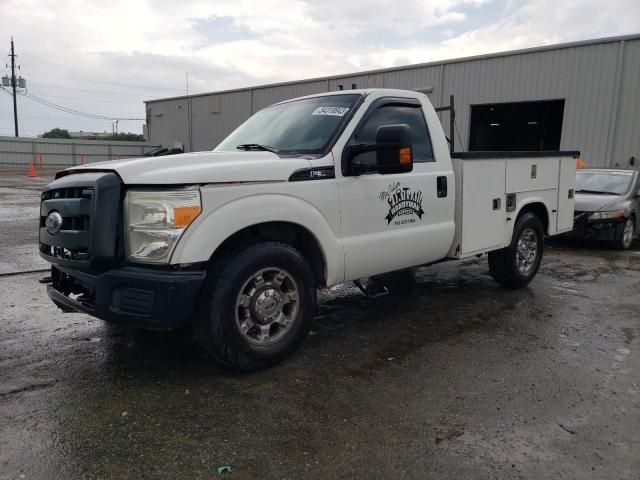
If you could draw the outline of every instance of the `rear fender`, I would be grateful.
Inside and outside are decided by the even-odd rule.
[[[516,205],[516,211],[507,213],[507,227],[505,233],[504,245],[510,245],[513,235],[513,231],[518,218],[528,207],[535,204],[539,204],[543,205],[546,211],[548,220],[548,229],[545,233],[549,235],[555,234],[556,220],[556,214],[554,205],[557,201],[557,194],[556,190],[549,190],[545,191],[539,191],[532,194],[526,193],[517,195],[528,195],[524,198],[518,198]],[[541,222],[544,222],[541,217]]]

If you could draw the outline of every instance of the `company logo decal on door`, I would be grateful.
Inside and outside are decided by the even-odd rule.
[[[421,191],[417,190],[412,191],[410,187],[403,187],[400,182],[395,182],[389,185],[386,191],[382,191],[379,195],[380,201],[386,201],[389,206],[388,213],[385,218],[390,225],[393,220],[394,225],[401,225],[416,222],[415,216],[421,219],[424,212],[422,205],[423,195]],[[408,218],[395,218],[397,217],[410,217]]]

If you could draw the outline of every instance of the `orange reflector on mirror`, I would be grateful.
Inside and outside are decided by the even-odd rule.
[[[174,227],[180,228],[188,226],[197,216],[201,210],[200,206],[192,205],[194,206],[188,206],[178,207],[174,208]]]
[[[402,165],[407,165],[411,163],[411,150],[409,147],[399,148],[399,163]]]

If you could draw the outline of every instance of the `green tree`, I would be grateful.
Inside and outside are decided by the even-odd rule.
[[[141,134],[127,133],[118,133],[112,136],[113,140],[126,141],[143,141],[143,135]]]
[[[66,129],[55,128],[45,132],[42,136],[42,138],[46,138],[67,139],[71,139],[71,135],[69,133]]]

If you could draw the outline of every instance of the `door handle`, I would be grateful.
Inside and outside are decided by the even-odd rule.
[[[438,198],[442,198],[446,197],[448,193],[447,182],[447,177],[445,176],[438,176],[437,179],[437,196]]]

